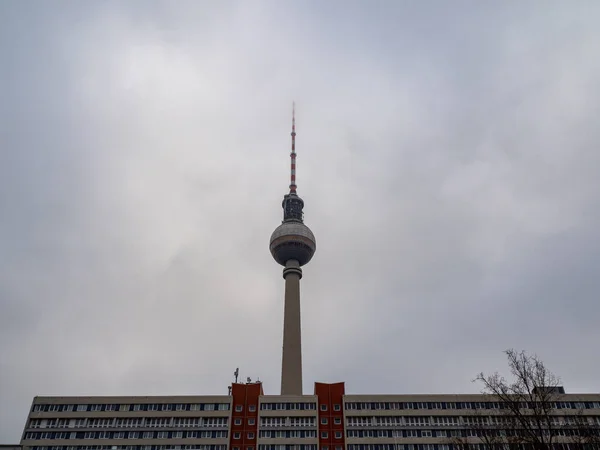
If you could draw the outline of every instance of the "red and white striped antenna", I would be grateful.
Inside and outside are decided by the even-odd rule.
[[[296,133],[295,128],[295,102],[293,102],[292,123],[292,130],[291,135],[292,139],[291,144],[291,155],[290,153],[291,161],[291,173],[290,194],[296,194],[296,163],[295,140]]]

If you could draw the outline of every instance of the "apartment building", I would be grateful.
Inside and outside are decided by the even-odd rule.
[[[232,384],[231,395],[217,396],[103,397],[36,397],[33,402],[21,441],[24,450],[451,450],[457,438],[472,439],[477,449],[476,423],[496,424],[503,419],[503,406],[483,395],[346,395],[344,383],[315,383],[314,395],[264,395],[261,383],[236,384]],[[562,394],[555,407],[558,442],[569,443],[569,424],[581,417],[600,429],[600,394]]]

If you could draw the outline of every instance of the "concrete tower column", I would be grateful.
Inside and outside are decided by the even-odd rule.
[[[285,280],[284,319],[282,361],[281,395],[302,395],[302,363],[301,340],[300,284],[302,273],[298,260],[288,260],[283,271],[283,276]]]

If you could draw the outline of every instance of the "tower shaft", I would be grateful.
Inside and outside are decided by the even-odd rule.
[[[283,274],[285,281],[284,318],[282,359],[281,395],[302,395],[302,363],[301,340],[301,322],[300,299],[300,280],[302,276],[302,271],[297,260],[287,260]]]

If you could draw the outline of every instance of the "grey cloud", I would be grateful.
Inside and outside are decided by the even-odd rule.
[[[593,1],[552,8],[520,2],[474,6],[468,3],[368,6],[362,2],[331,3],[223,2],[210,9],[196,2],[108,2],[93,4],[2,3],[1,7],[0,202],[0,442],[17,441],[32,397],[38,394],[102,394],[225,393],[233,370],[239,366],[244,376],[261,377],[269,394],[279,390],[283,280],[268,251],[268,237],[281,218],[280,201],[287,185],[290,102],[298,101],[298,188],[306,203],[306,221],[316,234],[319,248],[302,281],[305,390],[310,393],[312,381],[346,381],[348,392],[474,392],[474,374],[503,368],[502,350],[512,346],[538,353],[564,379],[567,389],[600,390],[593,353],[600,336],[592,320],[598,314],[594,268],[598,266],[598,135],[598,7]]]

